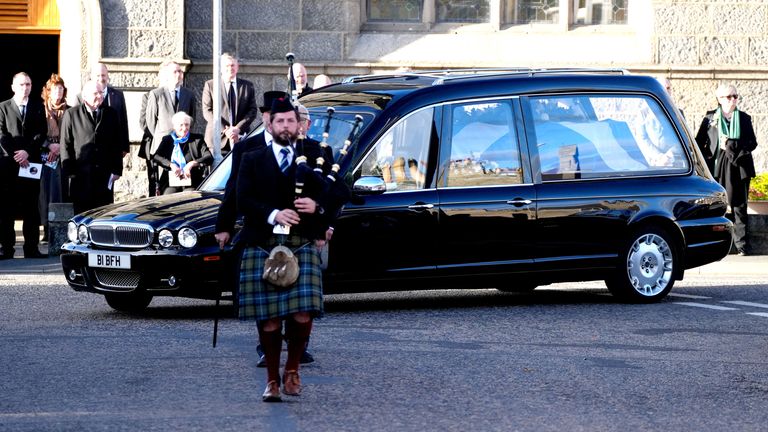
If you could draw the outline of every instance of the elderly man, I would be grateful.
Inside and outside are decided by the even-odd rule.
[[[13,77],[12,87],[14,97],[0,104],[0,193],[4,201],[0,213],[0,241],[2,248],[0,259],[9,259],[14,257],[15,235],[14,222],[17,212],[21,212],[23,218],[24,256],[28,258],[40,258],[45,256],[38,251],[40,218],[37,205],[39,194],[39,170],[37,179],[19,176],[19,168],[30,168],[30,163],[41,163],[41,148],[47,136],[47,126],[43,107],[39,98],[29,98],[32,84],[30,77],[22,71]]]
[[[89,81],[83,87],[81,104],[66,111],[61,123],[61,148],[62,176],[65,180],[65,189],[68,184],[69,196],[73,203],[75,214],[100,206],[113,203],[113,187],[115,180],[119,179],[122,173],[122,149],[114,144],[120,140],[119,118],[115,110],[103,104],[104,89],[102,83],[95,81]]]
[[[130,152],[129,143],[129,135],[126,104],[123,92],[109,85],[109,72],[105,64],[101,63],[97,63],[92,67],[90,79],[100,84],[102,89],[102,104],[106,107],[111,107],[116,112],[118,121],[117,130],[118,128],[118,138],[116,142],[118,143],[123,156],[125,156]]]
[[[225,155],[231,151],[236,143],[250,130],[251,125],[258,113],[254,86],[252,82],[237,77],[239,66],[237,59],[230,54],[225,53],[220,56],[221,68],[221,78],[217,80],[208,80],[204,86],[202,100],[203,115],[207,122],[205,134],[205,141],[213,154],[213,145],[219,145],[221,149],[221,154]],[[213,115],[213,89],[214,81],[218,81],[221,88],[221,118],[214,120]],[[221,137],[213,138],[214,121],[221,121]]]
[[[304,65],[300,63],[294,63],[292,66],[292,71],[293,75],[296,85],[297,97],[301,96],[301,95],[312,91],[312,87],[309,86],[308,77],[306,69]]]

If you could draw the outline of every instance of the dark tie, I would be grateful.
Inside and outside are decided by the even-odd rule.
[[[179,89],[177,89],[172,93],[174,113],[178,111],[179,99]]]
[[[25,119],[26,109],[26,105],[20,105],[20,110],[22,121]]]
[[[280,164],[280,168],[283,173],[286,173],[290,165],[289,159],[290,151],[287,147],[283,147],[280,151],[280,152],[282,156],[282,160]]]
[[[231,117],[231,125],[234,125],[236,122],[236,93],[234,85],[234,82],[230,82],[230,86],[228,96],[230,113]]]

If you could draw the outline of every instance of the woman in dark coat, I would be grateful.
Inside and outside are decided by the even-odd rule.
[[[60,160],[60,126],[65,111],[70,107],[66,102],[67,89],[63,80],[59,75],[54,73],[46,83],[43,89],[42,94],[47,124],[47,140],[44,145],[45,149],[43,150],[44,164],[42,169],[39,206],[41,222],[44,228],[43,241],[47,241],[49,236],[48,221],[49,204],[63,202],[63,195]]]
[[[757,145],[751,117],[737,108],[739,97],[734,85],[722,85],[715,91],[719,107],[715,110],[707,112],[696,135],[696,141],[704,156],[710,171],[715,179],[726,189],[729,205],[732,209],[734,221],[733,239],[739,255],[748,255],[747,234],[747,203],[750,180],[755,176],[754,162],[751,153]]]
[[[163,138],[153,158],[155,163],[161,171],[158,181],[160,191],[164,194],[169,194],[194,189],[202,182],[206,166],[211,164],[213,157],[206,145],[202,135],[190,133],[190,127],[192,119],[186,112],[179,111],[172,118],[174,130],[168,135]]]

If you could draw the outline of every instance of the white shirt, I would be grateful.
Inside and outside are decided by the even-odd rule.
[[[268,143],[272,149],[274,155],[279,166],[282,162],[283,156],[281,152],[283,146],[277,145],[272,145],[272,137],[269,133],[269,139]],[[268,218],[268,223],[272,225],[276,225],[275,218],[279,211],[278,209],[274,209],[270,214]],[[289,155],[287,155],[289,163],[292,163],[293,157],[295,153],[294,144],[287,147],[290,151]],[[268,132],[265,129],[265,139],[266,141]]]

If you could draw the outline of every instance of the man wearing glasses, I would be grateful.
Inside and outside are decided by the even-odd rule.
[[[757,145],[751,117],[737,108],[740,97],[734,85],[720,85],[715,92],[719,108],[707,113],[701,124],[696,137],[696,141],[705,157],[709,169],[715,179],[726,188],[729,205],[733,214],[734,226],[733,239],[739,255],[747,255],[749,251],[747,241],[747,202],[750,180],[756,174],[752,154]]]

